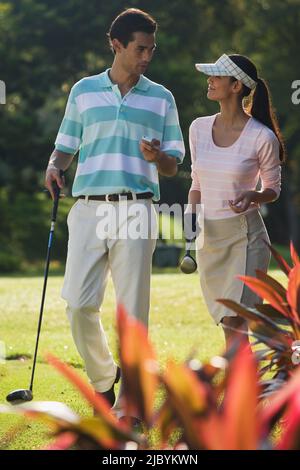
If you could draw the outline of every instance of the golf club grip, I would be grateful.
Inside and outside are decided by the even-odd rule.
[[[52,222],[54,222],[56,221],[58,206],[60,196],[60,192],[61,190],[56,181],[54,181],[53,184],[54,197],[54,201],[52,215]],[[64,174],[64,173],[61,169],[60,171],[60,177],[62,178]]]

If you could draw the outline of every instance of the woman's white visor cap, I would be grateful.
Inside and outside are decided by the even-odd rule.
[[[239,80],[250,89],[255,89],[257,82],[248,75],[239,67],[224,53],[215,63],[206,63],[194,64],[197,70],[206,74],[210,76],[230,76],[234,77]]]

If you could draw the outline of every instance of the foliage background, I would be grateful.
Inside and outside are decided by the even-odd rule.
[[[162,202],[186,202],[190,181],[190,157],[188,147],[188,127],[197,116],[218,112],[218,105],[206,100],[206,78],[195,71],[194,62],[215,61],[223,52],[247,54],[257,65],[261,76],[269,82],[275,105],[288,149],[288,162],[283,171],[283,186],[280,200],[265,207],[266,223],[272,242],[287,244],[291,238],[300,252],[300,146],[298,126],[300,106],[292,103],[292,82],[300,78],[300,57],[298,49],[300,41],[300,0],[206,0],[138,1],[64,0],[11,0],[0,2],[0,79],[5,81],[7,89],[7,104],[0,107],[0,271],[18,270],[24,261],[30,262],[44,256],[44,242],[49,223],[50,205],[42,191],[44,172],[63,113],[68,93],[72,85],[83,76],[96,74],[110,66],[113,58],[105,35],[113,18],[126,7],[138,7],[151,13],[159,22],[158,48],[147,76],[169,88],[175,94],[187,150],[187,156],[176,178],[161,178]],[[67,234],[64,224],[58,231],[56,257],[64,260]],[[72,202],[67,198],[61,205],[61,219],[65,219],[66,214]],[[75,169],[74,163],[67,175],[69,191]]]

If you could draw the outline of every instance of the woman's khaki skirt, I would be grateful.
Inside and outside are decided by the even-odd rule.
[[[271,256],[269,248],[264,244],[263,239],[270,243],[267,231],[259,211],[255,209],[245,214],[239,214],[230,218],[214,220],[205,218],[202,228],[202,248],[199,244],[201,233],[196,242],[197,250],[197,261],[201,287],[207,307],[217,325],[227,316],[233,317],[237,314],[214,300],[218,298],[227,298],[254,308],[256,303],[262,303],[262,299],[253,292],[241,281],[237,279],[238,275],[256,276],[255,270],[258,269],[267,272]]]

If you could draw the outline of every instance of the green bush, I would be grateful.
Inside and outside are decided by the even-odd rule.
[[[29,264],[34,263],[45,259],[52,212],[52,201],[43,193],[32,195],[21,193],[17,193],[11,201],[7,192],[3,190],[0,193],[0,272],[4,273],[19,271],[24,263]],[[58,260],[64,262],[66,255],[68,235],[66,221],[67,214],[73,202],[73,198],[68,198],[60,200],[57,223],[55,229],[55,243],[53,244],[52,259]]]
[[[6,192],[2,190],[0,193],[0,222],[1,220],[0,228],[0,271],[5,273],[15,271],[20,269],[21,264],[23,255],[20,244],[17,239],[16,235],[14,231],[13,222],[13,218],[8,199]]]

